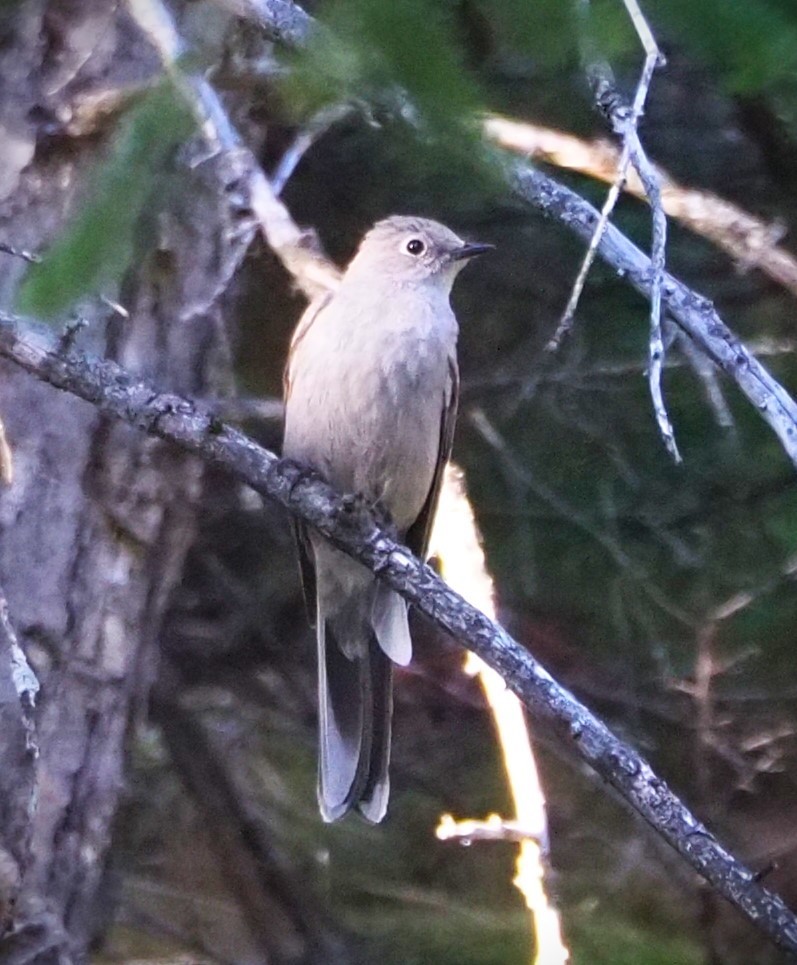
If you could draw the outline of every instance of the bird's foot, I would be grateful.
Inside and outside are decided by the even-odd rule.
[[[397,528],[390,512],[381,500],[378,499],[371,503],[371,510],[378,526],[388,534],[390,538],[397,541],[399,537]]]
[[[296,487],[303,484],[319,482],[326,482],[322,474],[307,465],[288,457],[284,457],[280,460],[280,464],[286,476],[290,481],[290,495],[292,496]]]
[[[373,500],[361,492],[343,495],[341,502],[341,510],[352,519],[361,519],[365,516],[371,517],[379,528],[383,530],[393,539],[398,539],[397,529],[389,511],[379,499]]]

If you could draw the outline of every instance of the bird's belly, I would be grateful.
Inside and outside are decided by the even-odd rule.
[[[390,513],[399,530],[403,532],[415,521],[423,506],[431,486],[438,456],[442,405],[442,388],[433,418],[427,405],[421,400],[404,400],[401,405],[385,407],[381,402],[376,403],[372,411],[371,432],[357,440],[361,455],[353,482],[354,489],[381,503]]]

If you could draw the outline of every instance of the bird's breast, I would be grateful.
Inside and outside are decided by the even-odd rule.
[[[351,310],[345,317],[334,311],[316,321],[297,347],[291,366],[291,394],[286,413],[285,454],[309,463],[323,473],[332,484],[348,492],[361,492],[371,499],[378,500],[389,510],[400,530],[406,530],[418,516],[431,486],[439,451],[441,421],[450,379],[450,359],[456,348],[456,323],[446,300],[442,310],[416,304],[382,306],[382,317],[373,312],[369,318]]]

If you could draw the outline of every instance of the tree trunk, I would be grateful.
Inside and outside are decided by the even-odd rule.
[[[2,365],[0,407],[14,455],[16,480],[0,497],[0,576],[21,641],[35,659],[43,684],[39,707],[38,799],[15,925],[2,961],[83,962],[98,925],[96,906],[115,814],[124,786],[125,747],[155,672],[159,631],[169,593],[180,578],[184,556],[192,537],[203,469],[198,461],[120,424],[111,424],[89,406]],[[1,97],[0,240],[37,251],[50,243],[91,182],[85,177],[97,155],[98,139],[53,135],[54,119],[68,118],[72,96],[93,86],[109,88],[153,68],[151,55],[114,5],[92,0],[30,2],[13,6],[2,28]],[[143,240],[120,298],[131,315],[127,319],[97,304],[85,314],[90,325],[78,336],[90,351],[108,355],[166,387],[197,396],[221,392],[231,376],[220,299],[247,240],[234,230],[224,189],[232,175],[213,160],[181,174],[193,182],[173,205],[158,213],[154,244]],[[1,253],[0,304],[8,302],[25,265]]]

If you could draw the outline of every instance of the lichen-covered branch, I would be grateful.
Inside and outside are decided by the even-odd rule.
[[[675,179],[670,171],[656,164],[655,168],[661,187],[662,204],[666,214],[716,246],[731,258],[741,273],[756,269],[797,297],[797,258],[779,243],[787,231],[784,224],[759,217],[742,207],[710,191],[686,186]],[[490,114],[483,120],[483,130],[488,138],[502,148],[513,153],[551,164],[561,169],[572,170],[604,182],[614,183],[621,155],[620,149],[606,139],[587,139],[526,120],[521,121],[497,114]],[[635,171],[630,170],[623,190],[640,200],[646,197],[644,186]]]
[[[315,527],[336,545],[368,567],[427,616],[495,669],[540,722],[544,722],[609,784],[718,891],[782,948],[797,954],[797,919],[779,898],[762,887],[756,876],[734,859],[653,772],[650,766],[559,684],[506,631],[456,594],[427,566],[391,538],[357,502],[341,496],[317,476],[288,461],[281,460],[236,429],[222,423],[208,408],[179,395],[160,391],[109,361],[84,357],[74,352],[59,356],[43,339],[26,334],[10,317],[0,314],[0,353],[39,379],[88,401],[104,413],[177,445],[207,462],[226,468],[237,478]]]

